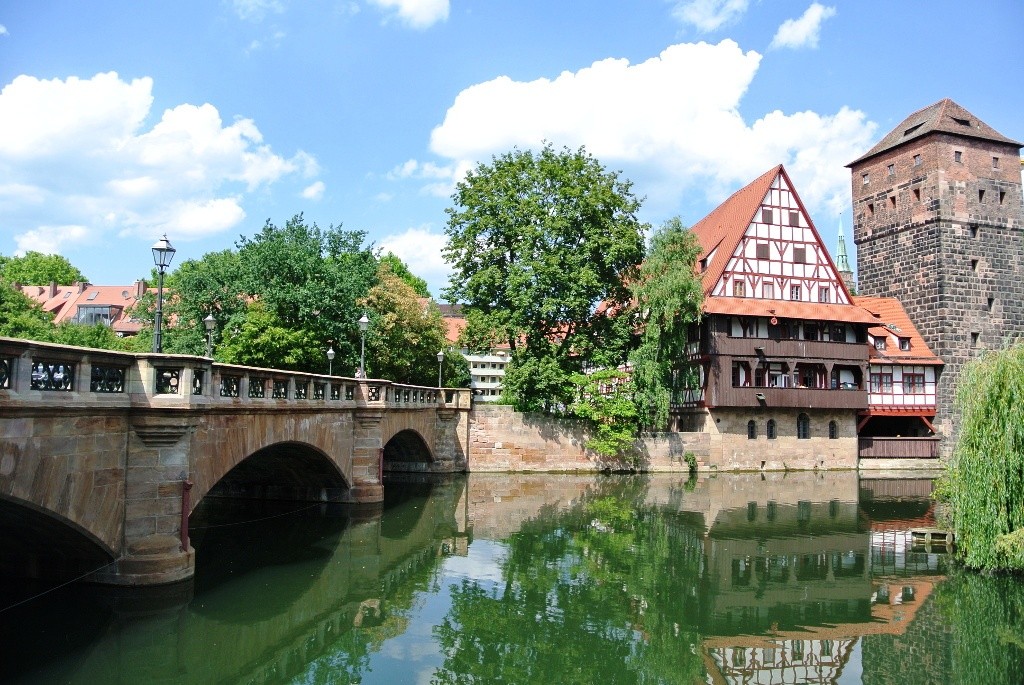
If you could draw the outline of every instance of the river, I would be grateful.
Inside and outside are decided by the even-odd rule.
[[[197,560],[195,582],[141,593],[77,584],[50,591],[6,581],[0,597],[0,682],[129,684],[266,683],[863,683],[867,684],[1024,683],[1024,582],[961,572],[951,565],[945,547],[915,542],[910,530],[935,526],[930,479],[872,480],[850,472],[765,474],[621,476],[476,474],[435,480],[388,480],[383,508],[207,499],[191,518]]]

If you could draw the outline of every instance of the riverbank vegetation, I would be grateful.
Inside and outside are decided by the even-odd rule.
[[[947,474],[940,488],[940,496],[948,501],[950,516],[956,537],[956,554],[966,566],[977,569],[1024,571],[1024,410],[1024,343],[1019,342],[1008,349],[990,353],[966,365],[959,381],[956,400],[962,416],[959,435]]]

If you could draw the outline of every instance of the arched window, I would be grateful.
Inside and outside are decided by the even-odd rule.
[[[757,438],[757,428],[755,420],[750,420],[747,425],[748,439],[752,440]]]
[[[833,420],[829,422],[828,430],[829,432],[829,439],[837,439],[838,435],[838,427],[836,421]]]
[[[809,439],[810,435],[810,421],[808,415],[802,413],[798,416],[797,423],[797,435],[798,439]]]
[[[772,440],[776,439],[777,434],[776,421],[773,419],[768,419],[766,429],[767,438]]]

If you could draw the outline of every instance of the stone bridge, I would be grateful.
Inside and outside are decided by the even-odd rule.
[[[184,355],[134,354],[0,338],[0,534],[35,551],[25,559],[0,559],[0,572],[42,577],[89,571],[106,563],[90,580],[114,584],[145,585],[173,582],[192,576],[195,556],[188,538],[188,516],[204,497],[220,495],[373,504],[383,501],[382,471],[454,472],[467,470],[469,391],[401,385],[378,379],[356,379],[213,363],[211,359]]]

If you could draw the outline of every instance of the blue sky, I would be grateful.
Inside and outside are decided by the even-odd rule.
[[[438,293],[448,276],[440,253],[453,184],[471,167],[515,147],[584,146],[608,168],[621,171],[645,200],[641,218],[655,225],[676,214],[692,225],[724,198],[777,163],[784,163],[832,252],[841,218],[852,257],[849,163],[912,112],[948,96],[1011,139],[1023,140],[1024,2],[900,1],[679,0],[559,2],[544,0],[180,0],[175,2],[7,0],[0,14],[0,255],[34,250],[64,254],[96,284],[126,284],[151,272],[150,245],[165,232],[178,251],[175,263],[234,246],[239,236],[255,234],[268,218],[279,225],[298,212],[320,225],[365,230],[376,245],[400,255]]]

